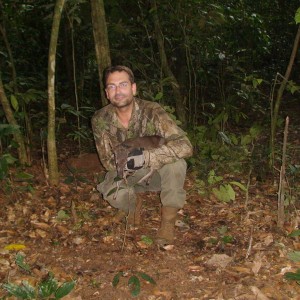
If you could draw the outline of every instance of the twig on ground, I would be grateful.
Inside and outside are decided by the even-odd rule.
[[[283,148],[282,155],[282,162],[280,172],[280,177],[278,195],[278,216],[277,225],[279,228],[283,228],[285,219],[284,207],[285,193],[285,188],[286,182],[285,178],[286,160],[287,137],[288,135],[289,117],[286,117],[286,119],[284,131]]]
[[[246,260],[250,255],[252,247],[253,237],[253,226],[251,227],[250,236],[249,245],[247,250],[246,257],[245,256]]]

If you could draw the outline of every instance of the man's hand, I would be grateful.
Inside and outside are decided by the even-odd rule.
[[[132,172],[133,171],[140,169],[144,166],[145,160],[142,148],[136,148],[133,150],[128,154],[127,163],[125,166],[124,171]]]

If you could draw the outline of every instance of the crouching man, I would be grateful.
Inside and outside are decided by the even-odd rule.
[[[160,191],[160,197],[162,206],[161,215],[161,224],[155,240],[158,245],[172,244],[174,240],[174,228],[178,210],[185,205],[186,193],[183,187],[186,175],[187,162],[183,159],[192,156],[192,146],[184,131],[178,127],[161,106],[157,103],[143,100],[135,97],[137,89],[133,73],[127,66],[112,66],[105,70],[104,78],[106,95],[110,103],[102,109],[96,111],[92,119],[92,126],[96,145],[100,160],[107,171],[105,180],[96,187],[102,194],[104,199],[108,201],[110,205],[120,210],[122,215],[128,217],[128,222],[139,224],[140,220],[141,197],[139,193],[146,191]],[[117,175],[114,149],[128,138],[157,135],[164,138],[167,142],[157,148],[143,151],[143,147],[138,147],[129,154],[125,168],[127,172],[133,172],[132,176],[127,176],[127,183],[123,180],[119,182],[120,187],[117,193],[111,192],[116,189],[117,183],[115,179]],[[155,171],[148,183],[135,184],[153,168]]]

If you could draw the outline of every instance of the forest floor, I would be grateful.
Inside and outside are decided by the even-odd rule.
[[[142,225],[133,229],[127,228],[125,223],[109,225],[103,221],[117,212],[105,202],[95,188],[98,176],[103,176],[104,172],[100,167],[95,154],[89,154],[78,158],[66,159],[71,155],[66,151],[60,157],[61,162],[67,161],[69,165],[78,171],[72,173],[63,162],[62,175],[69,183],[62,183],[56,188],[48,187],[38,160],[26,171],[34,175],[33,190],[28,191],[28,182],[14,182],[15,188],[10,194],[0,194],[0,283],[19,283],[25,279],[35,287],[51,271],[59,283],[76,280],[75,288],[63,299],[133,299],[127,282],[134,274],[140,279],[141,289],[136,299],[212,299],[300,299],[300,287],[296,281],[285,280],[285,272],[296,272],[300,266],[299,258],[290,254],[300,250],[300,238],[287,236],[294,230],[298,229],[299,211],[296,206],[289,210],[288,217],[282,231],[277,228],[277,199],[278,185],[270,181],[258,182],[253,179],[250,186],[248,203],[245,202],[245,192],[236,190],[237,194],[236,200],[224,204],[212,196],[203,197],[198,194],[193,172],[188,172],[185,185],[187,196],[186,204],[179,214],[174,245],[164,248],[159,248],[151,242],[159,226],[160,218],[159,193],[143,193]],[[24,262],[30,266],[30,270],[24,270],[16,261],[17,252],[24,257]],[[292,137],[292,144],[300,146],[299,131]],[[117,274],[121,274],[119,283],[114,287],[112,283]],[[6,292],[0,285],[0,298],[6,296]],[[149,283],[151,277],[157,284]],[[299,153],[295,159],[299,161]]]

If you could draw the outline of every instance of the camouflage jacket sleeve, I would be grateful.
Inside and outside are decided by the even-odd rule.
[[[151,150],[144,150],[145,160],[145,165],[153,168],[158,169],[164,165],[175,161],[182,158],[186,158],[192,156],[193,152],[193,148],[185,132],[179,127],[177,125],[174,120],[172,120],[166,111],[158,105],[155,109],[152,121],[155,128],[157,134],[162,136],[166,139],[167,143],[161,147]]]

